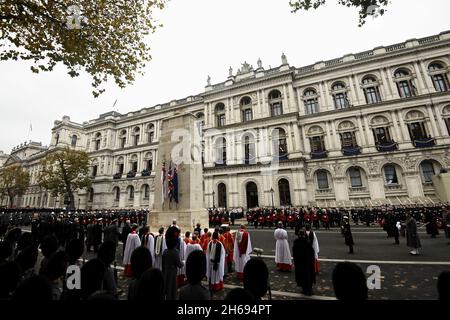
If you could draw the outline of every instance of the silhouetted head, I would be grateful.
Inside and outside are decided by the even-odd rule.
[[[36,247],[32,246],[28,246],[20,252],[17,256],[15,260],[19,265],[21,268],[22,273],[25,272],[30,269],[34,268],[35,265],[38,257],[38,250]]]
[[[201,282],[201,280],[205,277],[206,273],[206,255],[202,252],[204,251],[196,250],[191,252],[188,257],[186,263],[186,276],[188,281],[191,285],[195,285]]]
[[[101,290],[104,276],[105,272],[105,266],[103,262],[98,258],[94,258],[85,263],[81,269],[81,287],[82,297],[85,299],[95,292]]]
[[[19,301],[23,302],[36,301],[41,302],[48,301],[52,301],[52,289],[51,284],[47,278],[43,276],[35,275],[28,278],[21,282],[14,292],[12,297],[12,301]]]
[[[335,295],[338,300],[368,300],[368,290],[367,285],[366,278],[361,268],[357,265],[353,263],[349,262],[341,262],[336,265],[333,271],[332,275],[332,279]]]
[[[178,228],[174,226],[170,226],[167,230],[165,236],[166,244],[168,249],[174,249],[177,244],[179,236],[179,230]]]
[[[444,271],[439,275],[438,282],[437,286],[440,300],[450,301],[450,271]]]
[[[224,300],[232,304],[241,304],[247,302],[251,303],[255,301],[254,297],[252,295],[249,291],[242,288],[234,288],[227,294]]]
[[[115,259],[116,250],[116,246],[114,242],[111,240],[107,240],[101,244],[99,248],[97,256],[105,265],[106,266],[110,265]]]
[[[58,242],[57,238],[53,235],[49,235],[45,236],[40,246],[42,253],[44,257],[49,258],[52,254],[56,252],[58,248]]]
[[[60,278],[65,274],[68,264],[68,259],[67,254],[63,251],[58,251],[53,254],[50,257],[47,264],[44,267],[42,271],[42,275],[46,277],[49,281],[54,281]]]
[[[11,256],[13,252],[13,248],[11,242],[10,242],[6,240],[0,242],[0,263],[4,262],[7,259]]]
[[[33,239],[32,234],[28,232],[25,232],[20,235],[20,236],[17,243],[17,251],[20,251],[28,247],[33,245]]]
[[[19,281],[21,276],[21,272],[20,267],[17,263],[12,261],[7,261],[9,262],[4,262],[0,264],[0,299],[9,298],[11,293],[15,290]]]
[[[145,247],[141,246],[137,248],[133,251],[133,252],[130,260],[132,272],[135,279],[140,279],[140,278],[145,271],[152,267],[152,259],[150,251]]]
[[[164,301],[164,277],[162,273],[159,269],[154,268],[150,268],[143,273],[141,277],[138,281],[136,287],[136,294],[135,299],[139,301]]]
[[[267,266],[263,260],[256,258],[251,258],[247,263],[244,268],[244,289],[248,290],[255,298],[255,299],[260,300],[267,292],[268,288],[269,272]]]
[[[69,260],[69,264],[76,264],[77,260],[81,257],[84,251],[84,245],[83,240],[79,239],[75,238],[77,239],[73,239],[67,244],[66,251]]]

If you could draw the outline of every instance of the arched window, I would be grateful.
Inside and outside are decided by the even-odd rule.
[[[146,171],[151,172],[153,169],[153,156],[151,152],[150,152],[146,154],[144,158],[144,167]]]
[[[360,168],[356,167],[352,167],[348,169],[350,179],[351,187],[354,188],[362,187],[363,185],[362,177]]]
[[[77,144],[78,137],[75,135],[73,135],[71,139],[71,147],[75,148]]]
[[[242,115],[242,121],[245,122],[251,121],[253,119],[252,110],[252,101],[250,97],[246,96],[241,99],[240,104]]]
[[[120,148],[125,148],[127,140],[126,136],[127,134],[126,130],[122,130],[120,134]]]
[[[248,134],[244,136],[244,164],[248,165],[251,164],[255,164],[256,162],[256,155],[255,144],[253,135],[249,134]]]
[[[394,74],[394,79],[396,83],[399,94],[401,98],[406,98],[411,97],[416,95],[416,89],[413,83],[411,73],[406,69],[398,69]]]
[[[215,106],[215,110],[217,127],[221,127],[226,125],[226,121],[225,106],[223,103],[219,103]]]
[[[435,63],[430,64],[428,68],[429,73],[436,91],[441,92],[449,90],[449,83],[445,69],[443,64],[438,62],[433,62]]]
[[[101,150],[100,149],[101,143],[101,133],[97,133],[95,136],[95,151]]]
[[[147,128],[147,141],[148,143],[152,143],[154,140],[154,126],[153,124],[149,124]]]
[[[393,165],[386,165],[384,168],[385,181],[386,185],[397,185],[399,181],[398,180],[397,172],[396,171],[396,167]]]
[[[226,186],[224,183],[220,183],[218,186],[218,207],[221,208],[227,208],[227,201],[226,190]]]
[[[134,200],[134,188],[133,186],[129,186],[128,189],[128,200]]]
[[[271,116],[273,117],[282,115],[283,113],[282,95],[281,95],[280,91],[276,90],[272,90],[268,95],[269,99],[269,104],[271,112]]]
[[[223,137],[221,137],[216,140],[216,158],[215,165],[218,166],[222,166],[226,165],[227,156],[226,139]]]
[[[247,208],[254,208],[259,206],[258,195],[257,185],[253,182],[248,182],[246,185],[246,194],[247,204]]]
[[[318,96],[316,91],[313,89],[308,89],[304,91],[303,97],[306,114],[313,114],[319,112]]]
[[[432,183],[432,178],[435,174],[435,172],[434,167],[432,162],[428,160],[424,161],[420,164],[420,165],[423,177],[425,183]]]
[[[130,162],[131,164],[131,171],[135,173],[138,171],[138,159],[137,155],[133,155],[131,158]]]
[[[119,201],[120,199],[120,188],[118,187],[114,187],[113,191],[114,195],[114,201]]]
[[[335,109],[344,109],[350,107],[350,105],[347,94],[347,89],[344,83],[342,82],[338,82],[334,84],[333,84],[331,90],[332,88],[332,94],[335,107]]]
[[[138,146],[140,139],[140,128],[138,127],[137,126],[134,130],[134,134],[133,132],[134,138],[134,146]]]
[[[124,172],[124,159],[123,157],[119,157],[117,161],[117,173],[119,174],[123,174]]]
[[[373,104],[381,102],[381,99],[379,89],[379,85],[376,79],[372,76],[368,76],[362,79],[362,85],[365,96],[367,105],[368,104]]]
[[[328,176],[328,172],[325,170],[318,170],[317,172],[316,170],[317,185],[319,190],[323,190],[330,189],[329,185]]]
[[[273,156],[276,157],[278,156],[279,159],[282,160],[288,159],[288,155],[287,140],[285,131],[281,128],[277,128],[273,130],[272,134],[273,152]]]
[[[283,206],[290,206],[291,204],[290,190],[289,183],[287,179],[280,179],[278,182],[279,195],[280,201],[280,205]]]

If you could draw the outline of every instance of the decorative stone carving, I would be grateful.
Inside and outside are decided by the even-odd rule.
[[[339,175],[341,175],[342,171],[342,166],[343,168],[342,164],[336,163],[334,164],[331,165],[331,166],[333,169],[336,176]]]
[[[260,58],[259,58],[257,62],[258,69],[261,69],[262,67],[262,62]]]
[[[355,127],[353,123],[350,121],[344,121],[340,123],[338,129],[341,130],[346,130],[353,129]]]
[[[407,170],[413,170],[415,169],[416,161],[416,160],[408,158],[404,158],[406,159],[403,159],[403,162]]]
[[[367,166],[370,174],[378,174],[379,172],[379,166],[380,162],[375,160],[372,160],[367,162]]]
[[[253,66],[252,66],[245,61],[242,65],[242,66],[239,70],[238,68],[237,74],[239,75],[248,73],[252,71],[253,71]]]
[[[423,113],[420,111],[414,110],[407,113],[405,118],[407,119],[405,120],[412,120],[423,119],[425,117]]]

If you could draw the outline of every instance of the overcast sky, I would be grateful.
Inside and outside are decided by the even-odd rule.
[[[26,62],[0,62],[0,149],[7,153],[15,146],[29,139],[49,144],[53,121],[67,114],[74,121],[81,122],[96,118],[102,113],[110,111],[115,100],[117,100],[116,108],[121,114],[203,92],[208,74],[214,84],[226,80],[230,65],[236,71],[245,60],[256,67],[256,62],[260,57],[265,68],[274,67],[281,65],[281,53],[285,53],[291,66],[301,67],[318,61],[336,58],[349,53],[354,53],[415,38],[437,34],[450,28],[450,0],[394,0],[385,15],[376,19],[369,17],[365,26],[359,29],[357,9],[338,6],[336,0],[329,0],[326,6],[315,11],[292,13],[287,0],[171,0],[163,11],[157,14],[157,19],[165,25],[149,37],[153,59],[147,66],[145,76],[139,76],[134,84],[124,89],[120,89],[111,84],[100,98],[93,98],[90,77],[85,75],[70,79],[63,66],[50,73],[32,74]],[[29,136],[30,123],[33,129]]]

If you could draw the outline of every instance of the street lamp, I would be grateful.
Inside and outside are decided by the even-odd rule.
[[[213,199],[213,209],[215,209],[215,193],[214,189],[212,193]]]
[[[274,202],[273,197],[274,191],[272,187],[271,188],[270,190],[272,203],[272,208],[274,208]]]

